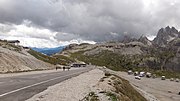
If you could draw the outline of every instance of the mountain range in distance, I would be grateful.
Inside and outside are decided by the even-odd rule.
[[[36,51],[49,56],[62,51],[66,46],[58,46],[60,47],[50,48],[41,48],[31,47],[32,50]]]
[[[143,36],[142,36],[138,39],[131,38],[130,36],[126,36],[122,41],[121,39],[121,42],[126,43],[126,42],[139,41],[147,45],[150,45],[151,47],[152,44],[157,45],[161,47],[165,47],[170,44],[170,45],[174,44],[174,40],[176,44],[177,43],[179,43],[175,41],[178,41],[180,36],[180,32],[173,27],[171,29],[168,25],[166,28],[161,28],[158,32],[156,38],[152,41],[148,40],[147,37]],[[62,51],[65,47],[66,49],[66,46],[58,46],[60,47],[50,48],[38,48],[34,47],[30,48],[33,49],[33,50],[44,54],[49,56]]]

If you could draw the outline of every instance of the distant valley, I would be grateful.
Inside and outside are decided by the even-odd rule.
[[[38,48],[34,47],[30,48],[33,49],[33,50],[44,54],[49,56],[62,51],[65,47],[66,46],[59,46],[61,47],[49,48]]]

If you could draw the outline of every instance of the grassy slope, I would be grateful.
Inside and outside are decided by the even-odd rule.
[[[36,58],[45,62],[47,62],[51,64],[52,64],[56,65],[55,64],[67,65],[73,61],[74,60],[72,60],[67,57],[60,55],[59,55],[52,57],[42,54],[33,50],[29,50],[28,53],[30,53],[32,55]]]
[[[117,93],[120,93],[123,94],[125,97],[123,97],[121,98],[122,101],[130,101],[133,100],[133,101],[148,101],[138,92],[131,86],[131,84],[129,83],[130,82],[122,78],[119,77],[118,76],[114,75],[116,77],[118,78],[117,80],[115,80],[114,88],[115,87]],[[122,81],[122,83],[119,83],[119,80],[118,79],[120,79]],[[128,97],[129,99],[126,99]],[[131,99],[131,100],[128,100]],[[128,96],[126,97],[126,96]]]
[[[110,97],[111,99],[111,101],[147,101],[139,92],[135,90],[131,84],[129,83],[130,82],[120,77],[113,73],[109,73],[107,70],[105,73],[105,77],[101,78],[100,82],[104,82],[106,78],[107,81],[108,79],[108,85],[113,87],[115,89],[110,91],[105,91],[106,95]]]
[[[91,56],[87,56],[83,55],[84,51],[78,51],[80,52],[72,53],[71,56],[73,58],[77,58],[78,60],[85,61],[83,62],[94,64],[92,65],[104,66],[108,67],[110,69],[117,71],[126,71],[130,69],[134,71],[148,71],[152,73],[154,73],[158,76],[160,76],[164,75],[168,78],[172,78],[170,77],[176,78],[180,78],[180,73],[178,72],[173,72],[165,70],[161,71],[160,68],[154,68],[156,69],[138,67],[138,62],[139,64],[142,60],[142,57],[137,56],[133,56],[131,57],[113,53],[108,51],[104,51],[99,54]],[[170,55],[172,55],[173,54],[163,52],[162,54],[166,54],[166,56]],[[160,55],[159,56],[158,58],[167,58],[163,55],[164,56]],[[157,64],[156,62],[155,66]]]
[[[90,63],[96,65],[102,66],[106,66],[113,70],[127,70],[132,69],[137,67],[137,65],[138,61],[133,61],[132,59],[134,58],[128,58],[125,56],[118,54],[113,53],[108,51],[104,51],[99,54],[91,56],[87,56],[83,55],[83,51],[79,51],[81,52],[78,52],[71,54],[71,57],[76,58],[79,60],[83,61],[87,63]]]

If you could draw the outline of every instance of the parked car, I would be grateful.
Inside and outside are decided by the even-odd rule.
[[[147,72],[146,75],[147,78],[150,78],[152,76],[151,73]]]
[[[134,72],[134,76],[138,76],[140,74],[137,72],[138,71]]]
[[[145,75],[145,72],[140,72],[139,76],[142,77],[146,76]]]
[[[178,82],[179,82],[179,79],[177,77],[175,81]]]
[[[128,75],[132,75],[133,74],[132,70],[129,70],[128,73]]]
[[[163,76],[162,75],[161,80],[166,80],[165,76]]]
[[[174,81],[174,78],[170,78],[170,81]]]
[[[137,76],[135,76],[135,79],[141,80],[141,77]]]

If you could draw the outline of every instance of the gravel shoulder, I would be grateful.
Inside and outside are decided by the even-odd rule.
[[[56,69],[52,69],[50,70],[46,70],[36,71],[22,72],[16,73],[12,73],[0,74],[0,78],[7,77],[11,77],[23,75],[30,75],[35,74],[48,73],[56,72],[63,71],[62,69],[54,70]],[[73,68],[73,67],[69,70],[74,70],[79,68]]]
[[[50,87],[46,90],[38,94],[27,100],[28,101],[78,101],[82,99],[88,94],[104,75],[103,71],[102,71],[98,69],[94,69],[90,71],[82,74],[76,77],[71,78],[56,85]]]

